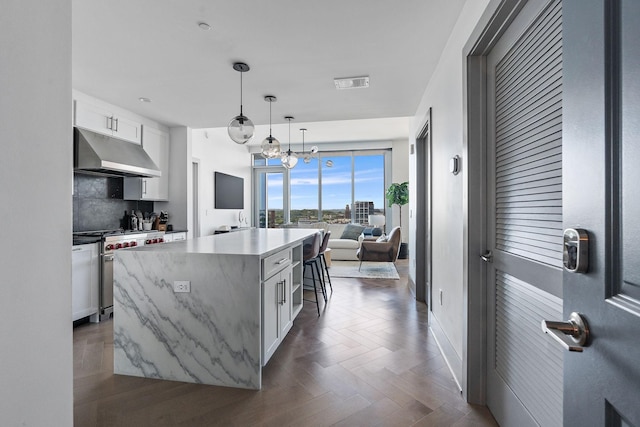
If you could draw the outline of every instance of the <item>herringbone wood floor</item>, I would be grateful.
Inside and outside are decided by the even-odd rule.
[[[314,305],[307,302],[287,337],[263,371],[263,390],[252,391],[114,375],[112,321],[81,325],[74,328],[74,418],[76,427],[103,426],[255,426],[494,426],[495,422],[486,408],[465,404],[428,330],[426,305],[414,301],[407,289],[407,261],[397,262],[401,280],[333,279],[334,292],[319,319]]]

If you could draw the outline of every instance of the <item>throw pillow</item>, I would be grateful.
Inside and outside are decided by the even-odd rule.
[[[372,234],[375,229],[370,227],[366,227],[368,228],[364,228],[363,232],[361,233],[365,235],[365,236],[372,235]]]
[[[360,225],[354,224],[347,224],[340,238],[345,239],[358,240],[358,238],[363,231],[365,227]]]
[[[371,233],[373,237],[374,236],[380,236],[384,233],[382,233],[382,230],[383,229],[375,227],[377,228],[373,228]]]

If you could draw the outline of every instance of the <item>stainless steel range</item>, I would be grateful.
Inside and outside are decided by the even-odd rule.
[[[113,314],[113,266],[114,252],[128,248],[153,244],[164,243],[164,231],[150,230],[152,231],[138,231],[118,229],[103,230],[76,232],[73,233],[74,244],[92,243],[100,240],[100,262],[99,305],[99,321],[109,319]]]
[[[113,313],[113,260],[115,251],[132,247],[144,246],[147,237],[147,233],[130,232],[124,232],[120,231],[112,234],[105,234],[102,240],[102,251],[101,255],[102,261],[102,277],[100,289],[100,321],[105,320],[111,317]]]

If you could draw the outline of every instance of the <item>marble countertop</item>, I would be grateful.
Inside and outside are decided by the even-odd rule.
[[[267,256],[286,246],[300,242],[313,235],[318,230],[308,229],[248,229],[229,233],[207,236],[159,245],[151,245],[127,249],[127,251],[147,251],[173,253],[216,254],[231,255],[248,255]]]

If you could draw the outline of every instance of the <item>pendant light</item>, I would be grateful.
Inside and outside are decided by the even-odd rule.
[[[269,112],[270,110],[269,123],[270,128],[269,132],[269,136],[262,141],[261,148],[261,152],[264,158],[272,159],[280,157],[280,142],[276,138],[272,136],[271,123],[271,104],[277,101],[277,97],[270,95],[264,97],[265,101],[269,102]]]
[[[282,153],[281,159],[282,165],[288,169],[291,169],[295,167],[298,161],[298,157],[295,152],[292,152],[290,142],[291,142],[290,133],[290,124],[293,117],[291,116],[285,116],[285,119],[289,121],[289,146],[287,151]]]
[[[302,153],[304,163],[309,164],[314,154],[318,153],[318,147],[316,146],[312,146],[311,151],[307,153],[305,150],[305,141],[304,137],[305,133],[308,130],[305,128],[301,128],[300,130],[302,133],[302,141],[303,149],[301,155]]]
[[[242,73],[249,71],[250,67],[244,63],[237,62],[233,64],[233,68],[240,73],[240,114],[231,120],[228,126],[228,133],[231,139],[238,144],[245,144],[253,137],[254,131],[254,125],[250,119],[243,115],[242,94]]]

